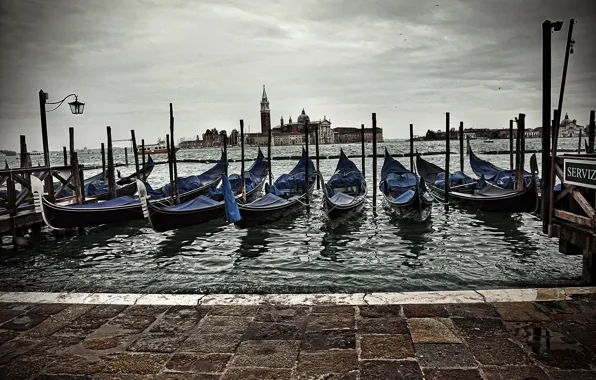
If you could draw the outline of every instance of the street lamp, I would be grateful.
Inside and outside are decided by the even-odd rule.
[[[49,94],[40,89],[39,94],[40,116],[41,120],[42,138],[44,161],[44,166],[50,169],[50,174],[46,177],[45,182],[50,201],[53,201],[53,185],[51,172],[51,166],[49,152],[48,137],[47,128],[46,113],[54,111],[60,107],[68,98],[74,96],[75,100],[69,103],[72,114],[82,114],[84,109],[84,103],[78,101],[78,96],[75,94],[69,94],[61,100],[57,102],[47,102]],[[55,107],[49,110],[46,110],[46,104],[55,105]]]

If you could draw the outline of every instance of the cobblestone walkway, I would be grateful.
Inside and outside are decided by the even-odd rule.
[[[281,306],[137,306],[0,303],[0,379],[61,379],[203,379],[207,380],[324,379],[491,380],[552,379],[575,380],[596,379],[596,294],[577,296],[571,301],[503,303],[411,305],[287,307]]]

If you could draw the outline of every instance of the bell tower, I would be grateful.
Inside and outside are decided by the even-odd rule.
[[[260,105],[261,121],[261,134],[267,134],[271,128],[270,113],[269,103],[265,89],[265,85],[263,85],[263,89],[262,98]]]

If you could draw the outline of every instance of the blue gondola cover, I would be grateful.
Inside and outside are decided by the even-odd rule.
[[[225,206],[226,216],[228,223],[235,223],[241,220],[241,217],[237,203],[228,178],[225,174],[222,177],[222,184],[224,195],[224,200]]]
[[[134,204],[140,204],[140,201],[131,197],[127,196],[123,196],[102,202],[85,204],[81,205],[71,205],[68,207],[75,208],[83,208],[81,209],[90,208],[108,208],[120,206],[124,206]]]

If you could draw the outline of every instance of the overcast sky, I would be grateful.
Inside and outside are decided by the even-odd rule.
[[[263,85],[267,86],[273,125],[279,123],[280,116],[296,118],[304,106],[311,119],[331,118],[332,126],[370,126],[373,111],[386,138],[406,138],[409,123],[415,123],[415,134],[444,127],[444,111],[450,111],[453,127],[463,120],[466,127],[501,127],[520,112],[527,113],[527,127],[540,126],[541,98],[542,20],[565,20],[562,32],[553,34],[553,107],[557,100],[569,18],[578,19],[574,29],[575,51],[570,60],[564,109],[583,126],[596,104],[596,1],[435,0],[431,1],[381,0],[371,1],[349,0],[252,1],[240,0],[186,1],[126,0],[1,0],[0,5],[0,148],[18,149],[19,134],[27,134],[29,149],[42,149],[37,92],[43,88],[54,102],[74,91],[86,105],[84,115],[73,116],[66,105],[47,115],[51,150],[56,150],[68,144],[68,126],[75,126],[77,147],[97,148],[105,138],[105,126],[112,126],[114,139],[129,138],[131,128],[149,144],[168,132],[168,102],[174,103],[177,138],[201,134],[208,128],[233,130],[242,118],[254,133],[260,129],[259,105]]]

